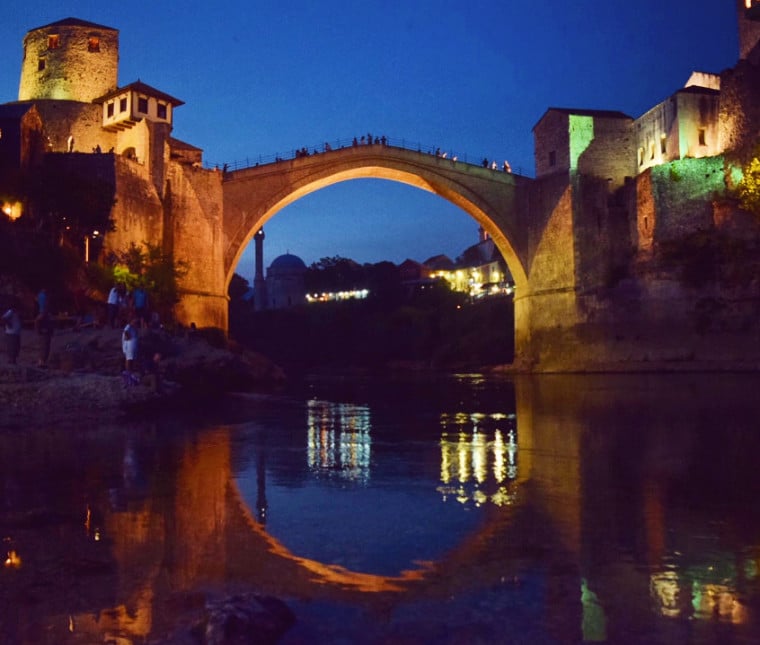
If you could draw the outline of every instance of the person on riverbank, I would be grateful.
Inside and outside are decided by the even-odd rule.
[[[49,312],[46,310],[38,316],[35,322],[36,329],[39,337],[39,352],[37,366],[43,368],[47,367],[51,349],[52,339],[54,328],[54,322]]]
[[[134,314],[141,329],[148,327],[148,295],[146,291],[142,286],[138,285],[132,292],[132,298],[134,309]]]
[[[107,298],[108,322],[111,328],[116,328],[117,324],[117,319],[119,311],[120,297],[119,289],[117,285],[114,285],[111,289]]]
[[[19,356],[21,344],[21,331],[22,325],[21,318],[15,306],[11,305],[7,311],[2,315],[2,320],[5,325],[5,336],[7,357],[10,364],[16,364]]]
[[[124,327],[122,334],[122,348],[125,359],[125,369],[128,373],[133,371],[134,363],[137,357],[138,345],[137,322],[135,318]]]

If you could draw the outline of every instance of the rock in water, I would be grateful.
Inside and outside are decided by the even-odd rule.
[[[277,598],[251,593],[245,593],[218,600],[207,601],[206,608],[205,645],[232,645],[275,644],[295,621],[295,617],[287,605]]]

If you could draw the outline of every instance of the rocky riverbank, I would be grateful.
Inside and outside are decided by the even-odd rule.
[[[217,330],[199,330],[193,334],[173,335],[161,330],[140,330],[141,360],[133,379],[125,377],[120,329],[101,328],[77,331],[61,330],[54,334],[50,358],[46,367],[38,367],[39,338],[33,330],[23,330],[21,355],[16,365],[9,364],[4,353],[0,357],[0,429],[69,423],[112,421],[150,406],[186,405],[190,401],[200,406],[227,391],[267,388],[284,381],[284,372],[264,356],[228,346]],[[157,377],[148,364],[155,354],[159,355]]]

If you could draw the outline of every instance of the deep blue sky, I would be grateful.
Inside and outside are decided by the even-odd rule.
[[[178,2],[132,0],[128,3],[81,0],[28,0],[6,3],[0,12],[0,103],[17,100],[23,37],[28,30],[69,16],[120,29],[120,85],[141,80],[186,102],[175,113],[174,136],[204,149],[204,161],[221,164],[357,136],[367,132],[452,151],[461,158],[508,160],[515,171],[534,175],[532,128],[549,106],[622,110],[635,118],[682,86],[692,70],[720,72],[738,59],[735,0],[641,0],[637,2],[590,0],[413,0],[281,0],[277,2],[185,0]],[[454,257],[477,240],[477,224],[462,211],[430,193],[382,180],[353,180],[315,192],[281,211],[266,225],[265,265],[287,249],[310,263],[324,256],[341,255],[361,262],[421,260],[442,252]],[[238,272],[251,279],[252,256],[246,252]]]

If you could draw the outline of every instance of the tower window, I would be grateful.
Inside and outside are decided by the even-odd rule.
[[[138,97],[138,112],[145,114],[148,114],[148,101],[147,97]]]
[[[666,154],[667,148],[667,138],[665,134],[663,133],[660,138],[660,151],[662,155]]]
[[[706,144],[706,133],[704,128],[699,128],[698,131],[698,142],[700,146],[705,146]]]
[[[58,49],[60,46],[60,39],[58,34],[48,35],[48,50]]]
[[[38,71],[44,71],[46,66],[46,62],[45,58],[40,58],[38,61]]]
[[[94,36],[90,36],[88,39],[88,52],[100,52],[100,41],[98,37]]]
[[[167,117],[167,105],[164,103],[159,102],[157,105],[157,117],[162,119],[166,119]]]
[[[556,165],[556,151],[550,151],[549,154],[549,166],[553,166],[552,167]]]

